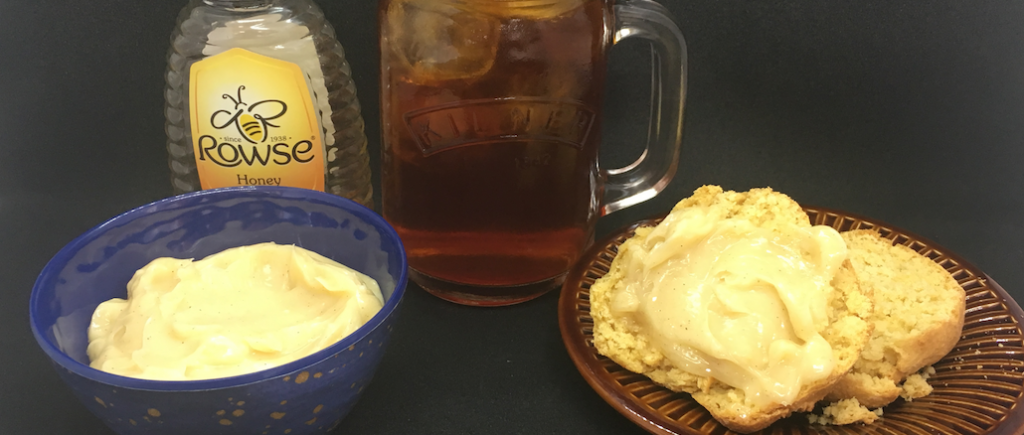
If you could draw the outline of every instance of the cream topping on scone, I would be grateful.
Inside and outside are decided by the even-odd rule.
[[[706,206],[676,210],[652,231],[640,247],[624,252],[625,276],[610,296],[611,314],[634,321],[673,365],[692,374],[709,377],[743,391],[750,402],[790,404],[799,396],[801,387],[831,376],[835,362],[832,347],[820,334],[828,325],[829,284],[847,256],[846,244],[835,230],[826,226],[804,227],[789,224],[766,229],[739,217],[726,217]]]

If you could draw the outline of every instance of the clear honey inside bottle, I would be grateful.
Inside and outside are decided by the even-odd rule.
[[[191,0],[179,15],[171,40],[166,77],[165,106],[167,145],[172,184],[175,194],[218,187],[275,185],[310,188],[336,194],[372,207],[372,190],[363,119],[345,52],[319,7],[310,0]]]

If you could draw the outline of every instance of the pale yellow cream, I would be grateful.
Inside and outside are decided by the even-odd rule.
[[[786,227],[774,231],[756,227],[747,220],[718,218],[709,214],[707,209],[691,208],[672,213],[651,232],[643,244],[628,251],[625,259],[627,273],[612,294],[611,308],[614,315],[631,317],[673,365],[693,374],[709,377],[744,391],[747,398],[755,403],[792,403],[802,386],[830,376],[834,365],[832,348],[819,333],[827,326],[827,307],[831,280],[846,257],[846,245],[838,233],[830,227]]]
[[[165,258],[156,259],[135,273],[128,285],[128,299],[112,299],[99,305],[94,313],[89,330],[88,352],[92,367],[118,375],[157,380],[194,380],[240,375],[288,363],[334,344],[370,320],[383,307],[383,298],[377,283],[371,278],[318,254],[295,246],[265,243],[229,249],[200,260]]]

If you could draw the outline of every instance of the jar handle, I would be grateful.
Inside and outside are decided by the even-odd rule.
[[[666,187],[676,173],[681,148],[683,116],[686,90],[687,54],[685,41],[681,32],[671,19],[667,9],[652,0],[624,0],[614,6],[615,28],[613,44],[635,37],[649,40],[652,47],[652,69],[651,114],[646,148],[639,158],[631,164],[621,168],[604,170],[606,180],[601,214],[605,215],[653,198]]]

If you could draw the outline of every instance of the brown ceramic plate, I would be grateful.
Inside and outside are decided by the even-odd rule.
[[[909,402],[899,399],[885,408],[883,417],[871,425],[828,426],[810,425],[802,414],[776,422],[761,433],[777,435],[844,434],[894,434],[1021,435],[1024,431],[1024,345],[1021,325],[1024,321],[1024,312],[1000,286],[978,269],[942,247],[905,231],[870,219],[821,208],[804,208],[814,225],[830,225],[840,231],[855,229],[877,229],[883,236],[914,249],[947,269],[966,291],[967,308],[962,338],[950,354],[934,365],[937,373],[928,381],[934,388],[932,395]],[[589,287],[607,272],[620,244],[631,236],[638,226],[655,224],[661,219],[648,219],[622,229],[594,245],[567,276],[559,301],[559,323],[564,342],[579,371],[600,396],[629,419],[654,434],[724,435],[733,433],[719,423],[687,394],[672,392],[598,354],[593,346],[593,321],[590,316]]]

